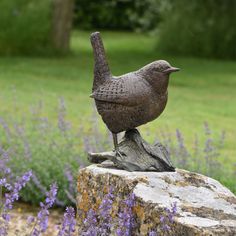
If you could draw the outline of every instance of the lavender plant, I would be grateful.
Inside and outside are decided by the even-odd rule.
[[[117,236],[128,236],[132,235],[132,232],[136,224],[135,219],[133,212],[133,208],[135,205],[135,196],[132,192],[124,202],[124,206],[119,213],[119,225],[116,231]]]
[[[96,212],[92,209],[90,209],[87,214],[87,216],[84,221],[83,224],[83,228],[81,232],[80,231],[81,236],[97,236],[98,234],[98,229],[99,231],[98,225],[98,221]]]
[[[137,226],[136,217],[133,211],[134,207],[136,204],[136,199],[134,194],[132,193],[128,195],[121,205],[117,216],[118,220],[115,224],[111,217],[112,205],[114,201],[114,196],[110,191],[104,198],[97,212],[95,210],[91,209],[87,212],[87,216],[83,222],[82,231],[79,232],[79,235],[86,236],[101,236],[99,235],[107,236],[113,234],[120,236],[130,236],[134,234],[135,227]],[[175,201],[169,210],[167,207],[160,218],[160,225],[156,228],[149,231],[148,236],[156,236],[163,232],[168,233],[171,229],[171,227],[174,222],[174,218],[177,213],[177,205]]]
[[[160,217],[160,225],[155,229],[150,230],[148,234],[148,236],[154,236],[163,235],[163,233],[168,235],[170,233],[172,226],[174,222],[174,217],[176,216],[177,212],[177,204],[175,201],[172,205],[171,203],[171,208],[165,208],[165,210],[161,216]]]
[[[226,134],[224,130],[219,133],[217,133],[212,130],[207,122],[204,122],[203,127],[203,133],[194,135],[193,142],[192,144],[188,143],[184,137],[183,133],[177,128],[176,133],[169,131],[168,129],[159,131],[156,139],[164,144],[167,148],[171,156],[171,159],[178,168],[186,169],[192,171],[204,174],[214,178],[218,180],[223,184],[229,188],[234,192],[236,192],[235,177],[233,172],[221,164],[229,161],[227,157],[223,155],[223,149],[225,144],[225,140]]]
[[[113,191],[113,190],[111,187],[109,191],[102,200],[101,204],[99,208],[99,217],[98,215],[99,223],[99,232],[100,234],[105,236],[106,235],[110,235],[111,223],[112,218],[111,217],[112,206],[114,198]]]
[[[28,224],[30,224],[34,223],[34,224],[30,233],[30,236],[38,236],[42,233],[46,232],[46,231],[48,227],[49,209],[52,207],[56,199],[57,192],[58,188],[56,184],[55,183],[50,186],[50,191],[46,193],[46,197],[45,202],[41,202],[40,205],[40,210],[37,215],[37,218],[31,217],[28,218]]]
[[[195,137],[194,146],[188,150],[184,146],[185,150],[183,155],[179,155],[177,147],[176,149],[171,151],[174,161],[180,160],[182,163],[177,162],[181,168],[185,168],[194,171],[202,173],[215,178],[219,178],[224,175],[222,168],[217,168],[221,166],[220,159],[225,158],[220,155],[222,148],[224,144],[225,133],[223,130],[217,140],[213,135],[213,133],[206,121],[204,124],[204,138],[200,144],[200,139],[196,134]],[[185,142],[180,137],[184,136],[180,133],[177,137],[178,143]],[[182,145],[178,148],[182,150]],[[183,164],[183,158],[185,161]]]
[[[70,204],[75,204],[76,176],[79,167],[83,167],[87,164],[85,160],[83,152],[81,152],[82,146],[82,139],[78,133],[81,130],[76,131],[69,121],[66,118],[67,113],[65,101],[60,97],[57,112],[57,118],[56,122],[51,121],[43,115],[43,102],[41,101],[35,106],[31,107],[31,117],[22,119],[8,118],[8,121],[2,117],[0,117],[0,131],[2,134],[0,138],[0,144],[7,148],[13,156],[10,161],[10,165],[13,171],[17,175],[21,175],[30,168],[33,172],[32,179],[33,180],[22,192],[22,200],[36,204],[37,204],[44,199],[46,188],[51,183],[57,181],[59,185],[59,189],[56,201],[56,205],[63,206]]]
[[[50,119],[44,115],[44,105],[43,100],[31,107],[31,116],[27,118],[11,117],[0,117],[0,145],[4,146],[13,157],[9,164],[15,175],[22,176],[27,170],[32,169],[32,181],[22,191],[22,200],[36,204],[42,201],[45,195],[47,187],[53,182],[58,181],[58,194],[55,204],[64,207],[69,204],[75,205],[76,183],[76,177],[78,168],[89,164],[85,161],[86,151],[101,151],[108,150],[112,147],[111,138],[109,132],[105,133],[100,131],[97,116],[93,115],[91,119],[92,129],[90,132],[84,130],[80,125],[76,126],[67,120],[67,109],[66,102],[60,97],[57,110],[55,114],[56,120]],[[225,136],[223,131],[218,139],[207,123],[204,123],[204,134],[196,134],[192,145],[186,142],[185,138],[182,132],[178,128],[175,133],[167,128],[157,131],[157,136],[155,139],[163,143],[167,148],[171,155],[171,159],[177,167],[206,174],[220,180],[227,186],[236,192],[233,173],[223,173],[223,168],[220,168],[222,157],[221,150],[224,144]]]
[[[111,226],[112,228],[111,221],[112,219],[110,215],[111,215],[113,200],[114,196],[112,192],[112,188],[110,188],[108,193],[103,198],[98,210],[98,212],[96,212],[92,209],[89,210],[85,219],[83,223],[84,223],[82,228],[83,232],[81,232],[81,236],[92,236],[101,235],[106,236],[110,235],[111,231]]]
[[[1,148],[1,145],[0,147],[0,236],[2,235],[3,236],[7,235],[8,226],[10,219],[11,221],[11,216],[9,212],[11,211],[13,207],[13,203],[19,199],[19,193],[26,185],[29,181],[32,175],[32,171],[25,172],[21,177],[16,177],[13,183],[13,180],[12,182],[13,177],[12,173],[11,168],[8,167],[9,160],[9,156],[8,152]],[[4,199],[3,197],[4,194]]]
[[[75,232],[76,228],[75,228],[76,226],[75,211],[73,207],[67,207],[65,212],[64,215],[63,221],[61,227],[59,231],[58,236],[70,236]]]
[[[155,230],[151,230],[150,232],[149,230],[148,236],[157,236],[158,235],[156,231]]]

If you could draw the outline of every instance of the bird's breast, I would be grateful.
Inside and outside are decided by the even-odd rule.
[[[167,93],[162,95],[157,94],[153,94],[150,98],[148,102],[145,107],[145,111],[147,119],[148,119],[147,122],[151,121],[157,118],[163,111],[164,110],[167,103],[168,96]]]
[[[163,95],[159,95],[155,93],[150,93],[148,97],[144,96],[145,99],[140,99],[140,101],[137,105],[133,106],[126,106],[122,104],[111,103],[102,101],[96,101],[97,108],[99,113],[102,117],[108,128],[114,133],[118,133],[122,131],[129,130],[149,122],[157,118],[163,111],[166,105],[167,101],[167,94]]]

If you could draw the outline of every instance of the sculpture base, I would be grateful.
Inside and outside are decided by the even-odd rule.
[[[145,140],[143,140],[140,134],[137,129],[131,129],[133,130],[126,131],[125,135],[121,142],[118,145],[121,155],[119,155],[114,151],[98,153],[88,153],[88,158],[90,162],[95,163],[100,163],[103,165],[103,161],[110,160],[115,164],[117,168],[123,169],[129,171],[156,171],[160,172],[167,171],[176,171],[172,164],[170,160],[168,152],[164,146],[160,142],[153,145],[148,144]]]

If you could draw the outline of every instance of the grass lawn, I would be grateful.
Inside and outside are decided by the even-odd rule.
[[[158,128],[167,126],[172,130],[179,128],[182,130],[188,143],[192,143],[194,134],[202,132],[203,121],[207,121],[217,135],[222,130],[226,130],[226,145],[223,153],[230,159],[225,164],[226,168],[231,168],[235,162],[236,150],[235,139],[236,141],[236,128],[235,124],[236,110],[236,61],[223,61],[191,58],[162,55],[155,49],[155,39],[148,36],[133,33],[113,32],[103,32],[102,34],[107,51],[107,55],[113,74],[118,75],[137,69],[153,60],[162,59],[168,60],[173,66],[180,67],[181,71],[171,76],[169,91],[169,101],[166,109],[161,117],[153,122],[142,127],[142,129],[148,128],[154,131]],[[72,55],[60,58],[30,58],[26,57],[0,58],[0,115],[5,117],[13,115],[17,117],[27,116],[31,105],[36,103],[41,99],[44,104],[44,113],[53,119],[56,118],[55,108],[57,105],[58,97],[63,96],[67,104],[69,119],[77,126],[81,124],[89,130],[91,124],[88,119],[93,111],[92,106],[93,102],[89,97],[91,90],[93,74],[93,59],[88,32],[74,32],[72,40]]]

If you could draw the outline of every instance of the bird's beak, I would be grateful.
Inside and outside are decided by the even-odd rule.
[[[163,72],[167,73],[170,73],[179,71],[180,69],[175,67],[171,67],[167,69]]]

